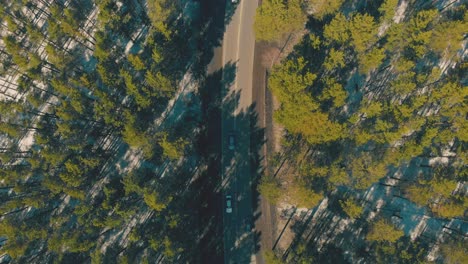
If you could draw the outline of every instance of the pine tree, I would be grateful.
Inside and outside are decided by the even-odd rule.
[[[375,241],[380,242],[384,241],[391,242],[395,242],[399,239],[404,235],[403,231],[396,228],[391,224],[386,222],[385,220],[378,220],[377,222],[373,223],[370,231],[365,238],[369,241]]]
[[[291,32],[299,30],[303,28],[307,18],[302,9],[300,0],[290,0],[286,1],[270,0],[265,0],[259,8],[257,9],[255,19],[254,26],[256,38],[257,40],[272,41],[277,41],[284,35]]]
[[[362,213],[364,209],[363,207],[356,203],[357,202],[353,199],[345,199],[347,200],[340,201],[340,204],[345,213],[351,218],[353,219],[358,218]]]
[[[345,0],[309,0],[311,1],[307,1],[308,7],[313,10],[313,16],[319,19],[323,19],[326,15],[329,15],[334,13],[340,8],[344,1]]]

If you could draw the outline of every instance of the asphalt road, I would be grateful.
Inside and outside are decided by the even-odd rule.
[[[255,263],[255,247],[254,236],[252,231],[253,225],[252,190],[251,186],[252,180],[250,158],[252,152],[250,148],[252,101],[252,87],[255,40],[253,26],[255,11],[259,0],[241,0],[236,3],[227,0],[226,10],[228,14],[235,10],[225,30],[222,47],[223,85],[222,121],[221,125],[222,137],[222,164],[223,190],[224,257],[225,263]],[[226,195],[232,195],[232,213],[226,213]],[[228,146],[228,138],[231,133],[235,138],[235,150],[230,150]],[[215,55],[220,53],[218,49]]]

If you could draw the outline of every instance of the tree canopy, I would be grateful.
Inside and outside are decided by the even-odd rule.
[[[307,18],[302,8],[302,0],[289,0],[285,1],[275,0],[265,0],[257,10],[254,25],[256,40],[273,41],[279,41],[285,34],[302,29],[304,26]]]

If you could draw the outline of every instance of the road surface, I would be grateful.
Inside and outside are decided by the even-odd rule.
[[[227,0],[226,7],[226,14],[232,14],[225,30],[222,47],[223,82],[222,93],[223,97],[221,125],[222,137],[222,161],[223,193],[224,249],[224,257],[225,263],[255,263],[255,245],[252,231],[253,223],[252,192],[251,187],[252,180],[250,158],[251,153],[250,146],[250,139],[251,129],[250,118],[252,102],[252,95],[253,65],[255,41],[253,26],[255,12],[259,0],[241,0],[236,3]],[[233,213],[226,213],[226,195],[232,195]],[[228,148],[228,137],[231,133],[236,139],[234,151]],[[217,49],[215,56],[221,52]]]

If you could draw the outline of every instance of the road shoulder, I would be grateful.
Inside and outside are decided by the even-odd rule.
[[[263,60],[268,49],[265,43],[256,43],[255,46],[254,59],[253,76],[254,76],[252,85],[253,89],[253,100],[255,103],[256,111],[258,114],[258,121],[257,126],[265,129],[264,137],[267,140],[261,149],[259,155],[263,158],[261,166],[266,170],[268,170],[268,153],[273,153],[274,141],[274,137],[272,129],[272,104],[271,95],[267,89],[266,84],[266,79],[267,69],[264,65]],[[260,234],[260,249],[256,254],[257,263],[264,263],[263,256],[263,251],[272,249],[274,241],[276,226],[276,222],[275,207],[270,204],[267,200],[260,196],[258,202],[257,210],[254,214],[259,216],[255,223],[255,227],[256,233]]]

